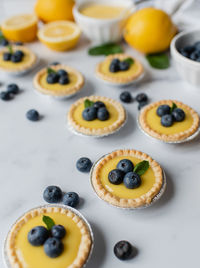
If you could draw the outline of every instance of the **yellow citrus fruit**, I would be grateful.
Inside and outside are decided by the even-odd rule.
[[[37,18],[35,15],[31,14],[23,14],[19,15],[13,16],[4,21],[1,26],[2,31],[4,36],[8,39],[14,41],[29,42],[33,41],[36,37],[37,33]]]
[[[72,8],[73,8],[75,2],[73,1],[75,0],[37,0],[35,7],[35,11],[39,19],[40,19],[45,22],[48,22],[62,20],[73,20]]]
[[[171,40],[178,30],[171,20],[168,14],[161,10],[154,8],[144,8],[137,11],[131,15],[127,22],[125,26],[124,33],[124,37],[128,44],[139,51],[146,54],[160,52],[165,51],[169,47]]]
[[[64,51],[73,48],[77,43],[79,39],[81,32],[80,28],[74,23],[69,21],[55,21],[44,25],[38,32],[38,37],[41,42],[51,49],[58,51]]]

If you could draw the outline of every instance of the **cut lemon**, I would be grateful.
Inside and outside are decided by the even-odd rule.
[[[6,20],[2,23],[2,31],[4,36],[8,39],[14,41],[29,42],[33,41],[36,37],[37,33],[37,18],[35,15],[29,14],[21,14],[23,15],[19,15],[13,16]]]
[[[51,22],[47,24],[44,25],[38,32],[38,37],[41,42],[51,49],[58,51],[64,51],[73,48],[77,43],[79,39],[81,33],[80,29],[75,23],[67,21],[57,21],[55,22]]]

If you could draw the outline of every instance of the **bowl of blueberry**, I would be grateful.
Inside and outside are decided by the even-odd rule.
[[[171,53],[176,65],[177,70],[183,79],[185,80],[196,87],[200,88],[200,28],[199,30],[187,31],[182,32],[175,36],[171,43]]]

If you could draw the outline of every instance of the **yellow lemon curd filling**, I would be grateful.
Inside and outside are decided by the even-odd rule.
[[[181,122],[174,122],[172,126],[168,127],[166,127],[162,126],[160,121],[161,119],[156,113],[156,111],[158,107],[154,107],[147,112],[146,119],[147,123],[151,129],[152,129],[160,133],[168,135],[179,133],[188,130],[186,129],[190,129],[193,123],[193,118],[191,114],[188,110],[183,108],[184,107],[178,107],[185,111],[185,119]]]
[[[113,6],[97,4],[91,4],[84,7],[80,10],[80,13],[86,16],[99,19],[110,19],[117,18],[125,8],[121,6]]]
[[[109,73],[109,77],[117,78],[122,77],[120,78],[125,78],[132,75],[133,73],[137,73],[140,68],[141,70],[141,67],[139,63],[135,61],[134,63],[130,65],[129,69],[125,71],[120,71],[113,73],[114,72],[110,72],[109,68],[112,60],[111,59],[107,59],[103,61],[100,67],[100,71],[103,73],[108,75]]]
[[[64,245],[64,251],[59,257],[55,258],[51,258],[46,255],[44,251],[44,247],[42,246],[37,247],[31,245],[28,241],[27,236],[29,231],[36,226],[40,225],[41,226],[45,226],[42,220],[42,215],[37,216],[33,218],[29,219],[29,221],[24,224],[17,234],[15,241],[15,246],[17,255],[19,259],[23,265],[23,267],[32,268],[65,268],[72,264],[76,257],[78,252],[81,239],[81,233],[79,228],[76,224],[71,218],[64,214],[58,213],[45,213],[46,216],[50,216],[55,222],[55,224],[60,224],[64,226],[66,230],[66,234],[62,241]]]
[[[84,103],[82,103],[75,108],[73,115],[74,120],[80,125],[83,127],[90,128],[98,129],[99,128],[103,128],[107,127],[111,125],[116,121],[118,120],[118,115],[119,117],[118,111],[113,104],[110,103],[106,101],[104,101],[104,103],[106,106],[107,110],[108,110],[110,115],[108,120],[102,121],[101,121],[98,119],[96,119],[92,121],[87,121],[82,118],[82,113],[85,108],[84,105]]]
[[[119,161],[123,159],[127,159],[131,160],[134,165],[134,166],[138,163],[142,161],[142,160],[135,157],[129,156],[116,156],[116,157],[110,160],[104,164],[100,172],[100,177],[102,184],[106,190],[110,192],[114,195],[121,198],[126,198],[132,199],[137,198],[148,192],[152,187],[155,182],[155,176],[153,171],[151,167],[149,167],[147,171],[141,176],[141,184],[138,188],[132,189],[130,189],[126,188],[124,184],[122,183],[119,185],[115,185],[110,183],[108,179],[108,175],[110,171],[117,168],[117,165]]]
[[[46,73],[44,73],[44,74],[40,76],[39,83],[42,87],[46,89],[51,91],[51,90],[55,92],[60,90],[67,89],[65,90],[69,89],[76,84],[78,79],[76,75],[72,72],[68,72],[69,79],[69,83],[64,85],[58,84],[60,83],[51,84],[47,83],[46,79],[48,74]]]
[[[23,66],[26,63],[30,61],[31,57],[32,56],[28,53],[26,51],[23,57],[21,62],[14,63],[11,61],[4,61],[3,58],[3,53],[6,51],[2,51],[1,53],[0,51],[0,67],[4,67],[12,69],[16,69],[14,68],[18,69],[19,66]]]

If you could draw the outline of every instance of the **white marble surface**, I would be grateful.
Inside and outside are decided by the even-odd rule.
[[[200,137],[187,144],[173,145],[163,144],[152,140],[142,134],[138,128],[136,121],[137,115],[137,102],[125,106],[129,115],[128,123],[120,132],[107,138],[97,139],[83,138],[70,133],[66,127],[66,113],[72,103],[79,97],[92,94],[103,95],[118,99],[123,89],[106,86],[95,79],[94,74],[95,65],[102,57],[89,57],[87,53],[88,41],[82,40],[77,49],[66,53],[58,53],[50,51],[40,44],[36,43],[29,46],[42,58],[42,65],[55,61],[60,61],[78,69],[85,75],[86,83],[84,90],[78,96],[66,101],[57,101],[35,94],[32,82],[33,76],[40,67],[24,77],[14,78],[7,77],[0,73],[0,81],[4,84],[0,87],[2,91],[9,82],[17,82],[23,91],[12,101],[6,102],[0,101],[0,165],[1,175],[0,182],[1,188],[0,201],[0,247],[3,248],[3,241],[12,223],[23,213],[30,208],[43,204],[42,193],[45,187],[52,184],[59,185],[65,191],[77,191],[84,200],[79,210],[87,217],[94,231],[95,243],[94,252],[87,268],[133,267],[142,268],[197,267],[199,262],[199,236],[200,214],[199,210],[200,196],[199,166],[200,162]],[[75,165],[77,159],[82,156],[88,156],[93,162],[104,154],[119,148],[134,148],[148,153],[160,163],[166,172],[167,178],[167,189],[161,200],[153,206],[144,210],[130,211],[120,210],[109,206],[95,196],[89,182],[89,175],[80,173],[76,170]],[[145,66],[147,74],[144,80],[134,86],[128,88],[134,96],[140,92],[146,92],[153,101],[168,98],[180,100],[193,107],[200,113],[200,91],[193,89],[180,80],[176,71],[173,66],[169,70],[158,71],[150,69],[144,58],[125,46],[125,50],[141,59]],[[138,248],[138,256],[125,263],[118,260],[113,254],[113,245],[120,239],[127,239]],[[31,108],[35,108],[42,114],[43,118],[40,122],[33,123],[27,120],[25,116],[26,111]],[[0,267],[3,267],[3,261],[0,257]]]

